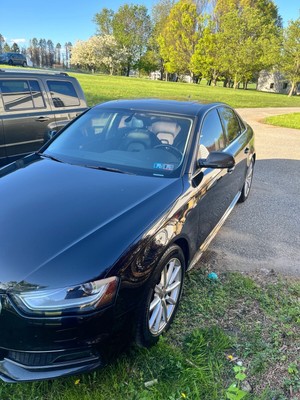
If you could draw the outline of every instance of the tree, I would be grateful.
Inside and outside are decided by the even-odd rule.
[[[12,46],[11,47],[11,51],[16,53],[20,53],[20,49],[17,43],[14,42]]]
[[[191,0],[181,0],[172,7],[170,14],[165,23],[165,27],[159,36],[158,40],[160,47],[160,53],[163,59],[166,70],[170,73],[192,73],[191,64],[191,58],[194,53],[196,45],[199,39],[199,23],[196,4]]]
[[[151,71],[148,72],[153,71],[152,67],[157,63],[157,67],[160,71],[160,79],[163,80],[164,70],[164,60],[162,57],[160,50],[159,41],[158,39],[163,32],[164,31],[165,23],[176,0],[160,0],[153,6],[152,13],[153,27],[151,36],[148,42],[148,48],[147,52],[143,58],[142,63],[144,66],[145,62],[145,57],[151,64]],[[141,69],[145,69],[144,67]]]
[[[218,40],[218,36],[215,30],[215,23],[207,16],[207,24],[203,31],[202,35],[197,44],[195,48],[195,51],[191,59],[191,69],[196,75],[201,76],[207,78],[209,83],[212,81],[213,85],[215,86],[220,75],[223,69],[222,61],[219,56],[220,52],[220,43]]]
[[[75,43],[72,53],[72,64],[86,68],[92,71],[96,69],[103,68],[112,75],[121,64],[127,57],[127,52],[123,49],[119,47],[115,39],[112,35],[102,35],[100,36],[94,36],[86,41],[79,41]]]
[[[72,43],[70,42],[66,42],[65,45],[65,66],[68,67],[70,62],[72,47]]]
[[[39,43],[37,38],[33,38],[30,42],[29,51],[31,60],[32,60],[34,66],[39,66],[40,64],[40,56]]]
[[[8,42],[5,42],[3,48],[3,52],[10,52],[11,50],[10,46],[6,43]]]
[[[125,68],[127,76],[129,76],[130,69],[137,63],[145,51],[148,40],[151,34],[151,20],[146,7],[141,5],[130,5],[126,4],[121,6],[115,14],[112,21],[113,33],[118,45],[126,50],[127,56]]]
[[[46,39],[41,39],[39,40],[39,44],[40,62],[40,66],[43,67],[47,65],[47,46]]]
[[[225,14],[233,10],[242,10],[246,7],[254,8],[259,11],[261,17],[264,24],[267,23],[267,24],[271,22],[276,24],[278,27],[282,27],[282,19],[278,12],[278,8],[273,0],[216,0],[214,11],[214,17],[218,20],[220,16]]]
[[[289,93],[289,97],[293,95],[297,84],[300,80],[300,17],[293,21],[289,21],[288,27],[284,30],[283,50],[281,60],[281,68],[285,75],[291,82],[291,88]]]
[[[218,0],[212,17],[214,25],[210,33],[205,35],[197,46],[196,53],[193,58],[193,69],[200,68],[202,61],[202,69],[207,67],[210,62],[210,69],[215,76],[223,75],[229,81],[233,80],[235,89],[242,80],[246,89],[248,80],[254,77],[262,69],[266,69],[273,65],[277,62],[281,42],[280,29],[277,23],[278,17],[277,9],[271,0]],[[269,5],[265,14],[261,13],[261,7]]]
[[[93,19],[93,22],[95,22],[98,28],[98,29],[97,33],[101,35],[112,35],[113,33],[113,28],[112,23],[114,15],[114,14],[113,10],[105,8],[104,7],[100,13],[96,13]]]
[[[4,36],[3,38],[2,34],[0,34],[0,55],[3,51],[3,47],[5,42]]]
[[[57,43],[55,49],[55,61],[57,64],[61,64],[61,44],[59,43]]]
[[[47,66],[48,64],[51,68],[53,66],[54,62],[54,58],[55,54],[54,45],[52,41],[53,40],[48,39],[47,42]]]
[[[146,74],[150,74],[150,73],[158,70],[161,66],[161,60],[158,56],[157,52],[150,49],[148,49],[143,55],[140,59],[138,63],[138,67],[139,71],[145,72]]]

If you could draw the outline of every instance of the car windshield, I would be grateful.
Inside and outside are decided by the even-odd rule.
[[[90,110],[75,121],[60,134],[44,151],[44,155],[63,162],[94,168],[113,170],[119,172],[165,177],[176,177],[180,175],[186,151],[188,139],[193,119],[170,114],[162,114],[129,110],[109,110],[96,107]]]

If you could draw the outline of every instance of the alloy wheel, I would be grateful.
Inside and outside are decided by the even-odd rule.
[[[167,326],[175,309],[180,296],[183,281],[182,266],[181,261],[177,258],[171,258],[162,270],[161,275],[160,282],[155,286],[153,296],[149,306],[149,329],[152,335],[158,336]]]

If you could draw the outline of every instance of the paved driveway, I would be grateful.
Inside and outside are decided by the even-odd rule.
[[[262,268],[300,277],[300,130],[269,126],[260,122],[264,117],[292,112],[300,112],[300,108],[268,108],[264,109],[241,109],[237,110],[244,120],[252,126],[256,135],[256,146],[257,158],[251,195],[245,203],[237,205],[207,250],[204,260],[212,265],[227,270],[254,271]]]

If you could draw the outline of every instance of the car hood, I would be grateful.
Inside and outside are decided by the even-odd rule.
[[[182,192],[182,179],[171,179],[155,177],[145,177],[98,170],[66,164],[46,159],[32,157],[32,161],[20,161],[1,170],[0,193],[0,290],[13,287],[17,284],[22,287],[63,287],[77,284],[104,276],[115,263],[130,247],[174,202]]]

